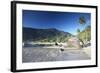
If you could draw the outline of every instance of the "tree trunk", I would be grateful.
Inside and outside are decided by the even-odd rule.
[[[83,40],[79,39],[82,44],[82,47],[84,47],[84,43]]]

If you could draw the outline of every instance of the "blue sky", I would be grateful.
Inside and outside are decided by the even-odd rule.
[[[62,31],[67,32],[68,32],[74,35],[77,34],[77,29],[80,29],[81,31],[85,29],[86,26],[91,25],[91,14],[89,13],[82,13],[68,12],[60,12],[46,11],[41,11],[27,10],[23,10],[22,22],[23,26],[23,27],[27,27],[41,29],[55,28]],[[85,16],[83,17],[87,20],[86,21],[85,25],[80,25],[79,21],[79,17],[81,16]]]

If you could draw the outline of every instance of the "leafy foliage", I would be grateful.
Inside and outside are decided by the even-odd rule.
[[[84,16],[80,16],[79,21],[80,24],[85,24],[86,22],[86,20]]]
[[[82,30],[84,31],[78,33],[77,37],[79,38],[83,45],[88,43],[89,41],[90,43],[91,37],[91,28],[92,27],[88,26],[84,29],[86,30]]]

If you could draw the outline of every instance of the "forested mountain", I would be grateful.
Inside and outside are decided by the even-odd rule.
[[[41,29],[31,28],[23,27],[23,41],[34,41],[47,42],[66,42],[67,41],[69,37],[73,36],[73,35],[67,32],[61,31],[54,28],[46,29]]]

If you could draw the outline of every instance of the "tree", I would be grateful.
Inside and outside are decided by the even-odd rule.
[[[80,33],[80,29],[77,29],[77,33]]]
[[[84,43],[82,38],[83,36],[81,34],[80,29],[77,29],[77,34],[78,32],[77,37],[82,44],[83,47],[84,45]]]
[[[80,39],[80,29],[77,29],[77,38]]]
[[[84,40],[85,36],[84,33],[80,32],[80,29],[77,29],[77,34],[78,32],[77,37],[82,44],[83,47],[84,45]],[[84,16],[80,16],[79,18],[79,22],[82,26],[83,25],[86,23],[86,20]]]
[[[89,26],[87,26],[84,30],[79,33],[78,33],[77,37],[80,41],[82,44],[82,46],[84,46],[88,44],[89,42],[90,44],[91,36],[91,27]]]

